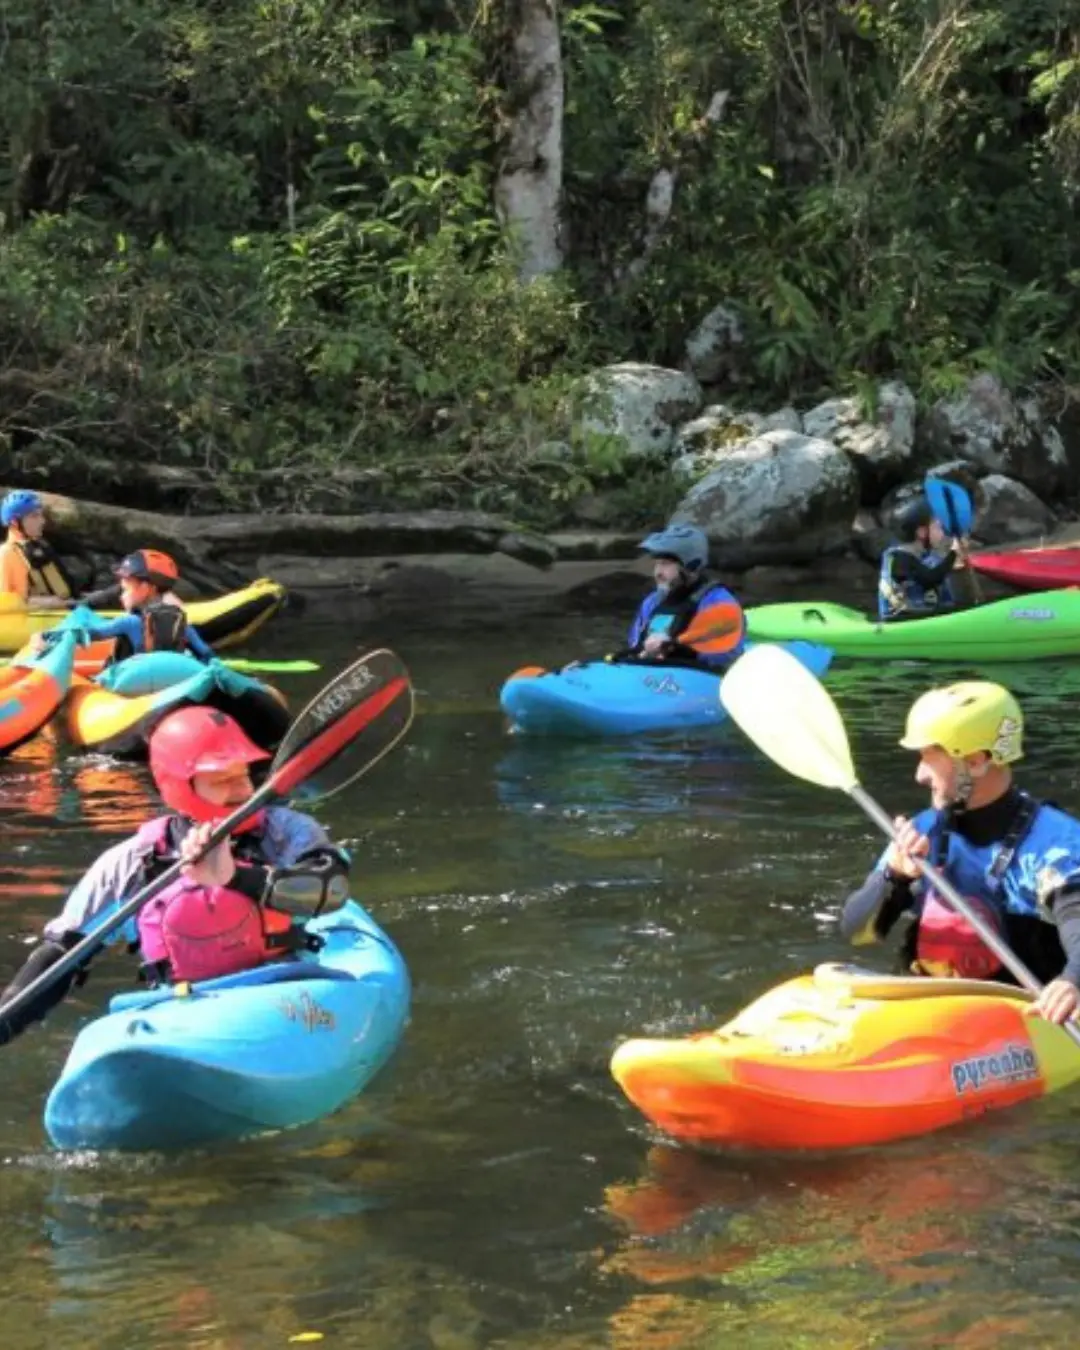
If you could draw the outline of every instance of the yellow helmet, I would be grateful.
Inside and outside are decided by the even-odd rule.
[[[938,744],[953,758],[963,758],[981,751],[989,753],[995,764],[1006,765],[1022,758],[1023,715],[1017,700],[1007,689],[995,683],[979,681],[965,681],[929,691],[916,700],[909,712],[901,746],[915,751]]]

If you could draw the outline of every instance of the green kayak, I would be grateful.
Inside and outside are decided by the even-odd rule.
[[[882,624],[856,610],[832,603],[783,603],[756,607],[747,611],[748,636],[757,642],[802,640],[829,646],[841,657],[869,659],[880,658],[974,662],[1029,661],[1080,654],[1080,589],[1047,591],[997,601],[972,609],[928,618]]]

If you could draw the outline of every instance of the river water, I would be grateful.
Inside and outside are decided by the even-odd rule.
[[[320,1125],[207,1152],[134,1157],[55,1154],[45,1141],[40,1108],[77,1026],[134,977],[128,957],[109,953],[74,999],[0,1058],[0,1202],[4,1227],[0,1330],[2,1350],[253,1349],[302,1344],[370,1350],[715,1350],[719,1347],[1061,1347],[1075,1342],[1075,1278],[1080,1258],[1080,1138],[1069,1093],[916,1142],[837,1157],[707,1157],[665,1145],[619,1095],[606,1066],[622,1037],[714,1025],[781,978],[846,955],[833,927],[839,903],[879,851],[870,826],[846,799],[786,778],[730,728],[694,738],[552,745],[507,737],[497,707],[498,684],[511,668],[611,648],[617,624],[583,617],[497,626],[493,617],[460,632],[385,626],[361,634],[281,620],[255,654],[317,656],[328,671],[377,642],[395,646],[412,668],[420,711],[409,740],[320,814],[355,851],[355,891],[401,947],[416,982],[412,1022],[400,1052],[364,1097]],[[0,764],[0,973],[6,974],[83,867],[155,810],[144,767],[74,758],[42,739]],[[910,757],[894,747],[908,700],[928,684],[927,668],[847,666],[830,675],[864,781],[891,812],[920,806]],[[1032,724],[1024,783],[1066,807],[1080,809],[1072,746],[1077,670],[1059,666],[1014,672]],[[298,703],[326,677],[289,678],[285,689]]]

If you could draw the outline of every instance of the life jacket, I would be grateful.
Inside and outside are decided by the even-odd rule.
[[[142,652],[173,652],[184,653],[187,649],[187,618],[184,610],[176,605],[160,600],[154,601],[142,608],[139,614],[142,626]],[[125,634],[115,639],[113,659],[117,661],[135,654],[134,644]]]
[[[924,899],[915,933],[915,958],[910,965],[913,973],[943,977],[993,979],[1002,972],[1002,964],[966,920],[930,888]],[[964,896],[969,905],[992,930],[1004,937],[1004,926],[998,901],[1006,872],[1034,822],[1041,803],[1022,793],[1020,804],[990,866],[983,896]],[[949,833],[947,818],[942,814],[940,828],[933,832],[931,861],[940,869],[947,861]]]
[[[929,568],[943,562],[943,556],[932,552],[919,555],[911,545],[898,545],[885,550],[882,556],[878,588],[878,611],[880,619],[887,620],[903,616],[930,615],[954,604],[954,597],[951,582],[947,577],[937,588],[925,587],[913,580],[896,578],[893,566],[898,555],[902,553],[917,557]]]
[[[9,534],[6,544],[16,550],[22,557],[28,569],[29,598],[50,596],[69,600],[74,594],[74,585],[54,549],[44,540],[25,540],[15,539]]]
[[[204,887],[180,878],[143,908],[138,917],[139,944],[143,960],[143,973],[151,983],[207,980],[253,968],[292,953],[316,949],[319,944],[294,923],[290,915],[263,904],[230,887]],[[138,833],[139,842],[151,852],[150,874],[172,863],[173,859],[172,823],[177,817],[165,816],[146,823]]]

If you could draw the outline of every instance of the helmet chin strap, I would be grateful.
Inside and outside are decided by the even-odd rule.
[[[950,805],[955,810],[962,811],[966,808],[975,785],[975,781],[970,768],[964,759],[954,759],[954,763],[956,767],[956,780]]]

